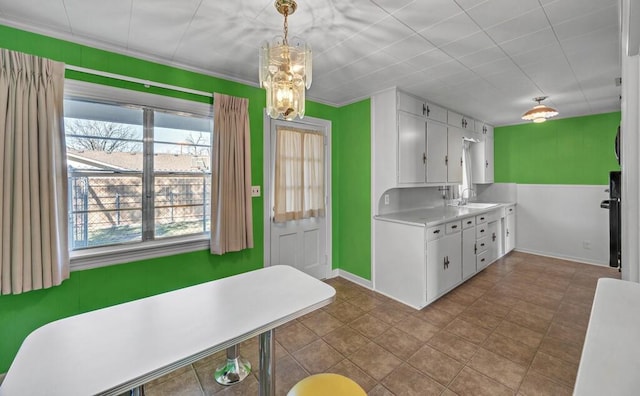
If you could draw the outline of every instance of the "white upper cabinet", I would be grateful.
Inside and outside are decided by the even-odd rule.
[[[426,117],[427,108],[426,101],[423,100],[410,95],[398,92],[398,110],[419,116]]]
[[[466,130],[475,131],[475,120],[471,118],[458,113],[451,111],[447,111],[447,123],[452,126]]]
[[[426,155],[425,151],[426,143],[426,126],[424,117],[417,115],[400,111],[398,114],[398,184],[417,184],[425,182],[425,173]]]
[[[434,104],[426,103],[426,117],[431,120],[437,121],[443,123],[447,123],[447,110],[444,108]]]
[[[431,183],[446,183],[448,179],[447,161],[448,155],[448,134],[446,125],[428,120],[427,123],[426,167],[426,182]]]
[[[472,183],[485,184],[494,183],[494,130],[492,126],[478,121],[476,124],[476,135],[480,141],[471,145],[472,173]]]
[[[447,142],[447,182],[452,183],[462,183],[463,155],[463,130],[452,127],[448,127]]]

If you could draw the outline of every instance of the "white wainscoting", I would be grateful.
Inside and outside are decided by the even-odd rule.
[[[516,249],[520,251],[593,264],[608,266],[609,243],[608,226],[608,210],[600,208],[600,202],[608,198],[607,185],[539,185],[517,184],[517,222]]]

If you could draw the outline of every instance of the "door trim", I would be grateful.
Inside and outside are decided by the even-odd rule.
[[[263,241],[264,251],[263,258],[264,262],[262,266],[267,267],[271,265],[271,214],[273,203],[271,200],[272,193],[271,188],[271,179],[273,162],[271,146],[273,143],[271,137],[272,119],[263,110],[263,186],[262,190],[263,194],[263,226],[264,236]],[[330,277],[333,269],[332,260],[332,189],[331,176],[332,172],[331,153],[331,144],[332,125],[331,121],[312,117],[306,116],[302,119],[299,119],[292,122],[326,130],[325,140],[326,144],[326,152],[325,163],[326,169],[325,198],[326,244],[327,277]],[[280,122],[287,122],[283,120],[276,120]]]

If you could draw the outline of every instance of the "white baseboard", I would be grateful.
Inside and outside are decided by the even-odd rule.
[[[558,259],[571,261],[579,263],[593,265],[603,267],[608,267],[608,263],[604,263],[596,261],[589,260],[587,259],[574,257],[555,254],[547,252],[527,249],[516,248],[514,251],[530,254],[546,257]]]
[[[373,290],[373,285],[372,281],[363,278],[341,269],[334,270],[334,272],[338,272],[336,276],[339,276],[345,279],[355,283],[368,289]]]

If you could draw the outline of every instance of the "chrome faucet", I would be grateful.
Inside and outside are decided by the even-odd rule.
[[[464,189],[463,189],[460,195],[460,198],[459,205],[462,206],[466,205],[468,203],[468,199],[472,196],[475,196],[475,190],[472,188],[466,188]],[[465,200],[464,195],[465,191],[467,191],[468,192],[467,197]]]

